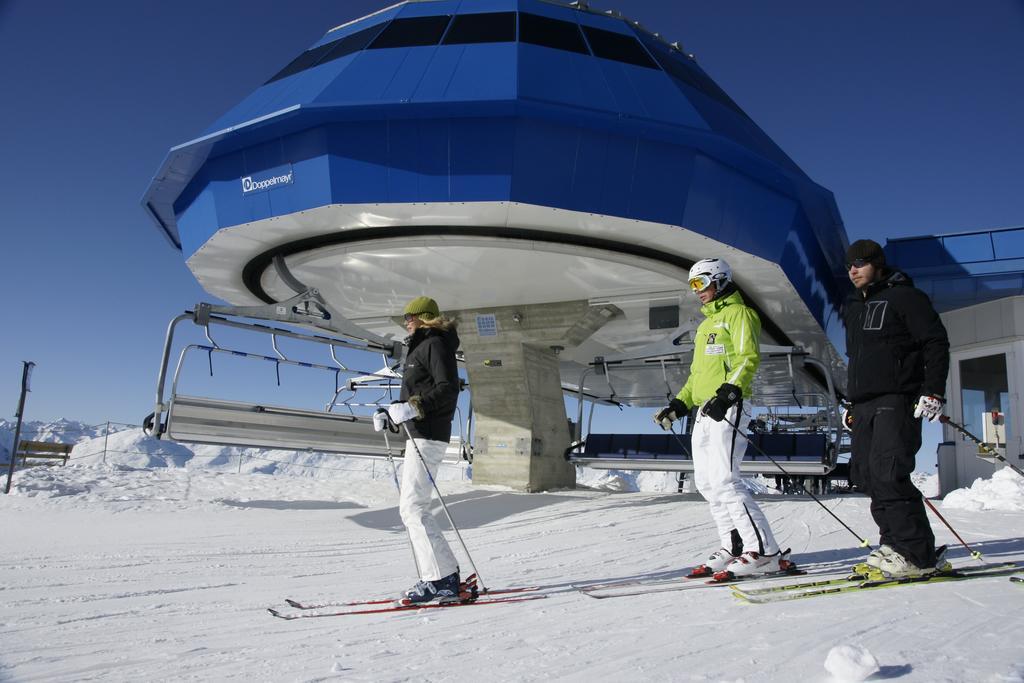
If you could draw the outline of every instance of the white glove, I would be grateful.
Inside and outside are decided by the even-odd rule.
[[[388,420],[388,411],[382,408],[376,411],[373,416],[373,425],[375,433],[383,431],[387,428]]]
[[[387,410],[392,421],[397,425],[419,417],[418,411],[410,402],[397,402],[390,405]]]
[[[945,401],[941,398],[927,395],[922,395],[918,400],[913,414],[915,418],[924,418],[932,422],[938,421],[942,413],[942,408]]]

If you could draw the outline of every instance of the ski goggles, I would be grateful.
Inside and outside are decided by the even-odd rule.
[[[705,290],[712,284],[712,280],[710,276],[706,274],[700,274],[689,279],[689,285],[692,291],[696,293],[699,293]]]

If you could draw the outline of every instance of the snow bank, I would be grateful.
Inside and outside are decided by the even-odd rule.
[[[62,508],[92,509],[103,508],[119,512],[219,507],[239,508],[271,505],[266,501],[285,501],[294,506],[296,502],[333,502],[345,500],[361,505],[393,504],[398,498],[391,478],[370,481],[365,476],[359,481],[332,481],[286,476],[259,476],[252,473],[216,472],[178,467],[139,468],[109,462],[92,464],[73,463],[63,467],[31,467],[16,473],[10,499],[34,499],[47,500]]]
[[[677,472],[638,471],[628,470],[598,470],[582,466],[577,468],[576,482],[577,486],[597,490],[620,492],[642,492],[661,493],[678,491]],[[768,485],[768,481],[762,475],[751,477],[744,477],[743,480],[748,489],[754,494],[781,494],[778,490]],[[684,486],[684,492],[695,492],[692,478],[692,474],[688,473]]]
[[[173,442],[161,441],[145,435],[141,429],[130,429],[105,436],[100,436],[81,441],[72,449],[71,460],[86,463],[105,462],[111,464],[137,468],[183,467],[194,457],[193,451],[184,446]]]
[[[936,498],[939,494],[939,481],[937,473],[914,472],[911,477],[914,484],[926,498]]]
[[[1009,468],[1002,468],[994,473],[992,479],[976,479],[969,488],[958,489],[949,493],[942,502],[942,507],[978,511],[987,510],[1010,511],[1024,511],[1024,479]]]
[[[655,492],[676,492],[678,485],[675,472],[655,472],[624,470],[598,470],[586,467],[577,467],[577,473],[576,480],[577,486],[598,490],[621,492],[636,492],[640,491]]]

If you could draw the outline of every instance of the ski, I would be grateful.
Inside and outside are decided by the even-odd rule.
[[[639,587],[648,588],[655,588],[661,586],[673,586],[686,585],[701,586],[709,581],[714,577],[714,573],[703,573],[699,574],[691,573],[677,573],[672,577],[653,579],[630,579],[623,581],[604,582],[597,584],[573,584],[572,588],[583,593],[588,593],[618,589],[635,588]],[[815,574],[829,570],[823,565],[814,564],[809,566],[801,565],[796,571],[758,575],[749,579],[763,579],[798,574]]]
[[[936,574],[921,577],[869,580],[853,577],[753,588],[746,590],[737,586],[732,587],[733,595],[742,601],[753,604],[763,604],[821,596],[897,587],[914,584],[937,583],[998,576],[1020,572],[1022,567],[1019,563],[1007,563],[960,568],[948,573]]]
[[[1020,583],[1024,583],[1024,576],[1011,576],[1010,579],[1011,582]]]
[[[289,614],[268,607],[268,612],[275,617],[287,620],[293,620],[307,618],[318,618],[414,611],[426,609],[438,609],[443,608],[503,604],[536,600],[547,598],[546,594],[515,596],[495,598],[485,598],[464,602],[415,604],[409,605],[396,604],[392,599],[389,606],[373,607],[369,609],[359,609],[328,612],[307,610]]]
[[[738,577],[720,581],[703,577],[686,578],[660,582],[608,585],[576,586],[577,590],[585,595],[597,599],[603,599],[621,597],[632,597],[651,594],[717,587],[732,586],[739,583],[767,583],[809,574],[804,570],[793,570],[784,572]]]
[[[345,607],[365,605],[377,605],[392,604],[399,600],[395,598],[381,598],[377,599],[348,601],[332,601],[316,603],[303,602],[298,600],[290,599],[284,601],[291,607],[301,610],[312,610],[336,607]],[[478,593],[481,597],[486,596],[501,595],[530,592],[540,590],[540,586],[527,586],[523,587],[496,589],[489,589],[485,592]]]
[[[291,607],[301,610],[312,610],[336,607],[351,607],[365,605],[382,605],[393,604],[400,601],[400,598],[381,598],[365,600],[345,601],[329,601],[316,603],[300,601],[288,598],[284,601]],[[502,595],[540,590],[540,586],[529,586],[499,589],[488,589],[483,592],[478,592],[476,574],[472,574],[460,583],[460,595],[465,599],[471,600],[484,595]]]
[[[771,593],[797,591],[808,589],[829,588],[849,584],[862,585],[860,584],[901,581],[905,582],[909,580],[889,579],[871,579],[851,573],[847,570],[843,576],[809,581],[800,581],[787,584],[778,584],[761,587],[739,588],[735,590],[748,595],[757,595]],[[948,574],[936,574],[929,577],[918,577],[909,581],[914,582],[920,582],[924,579],[942,576],[957,575],[959,576],[994,570],[1008,570],[1018,565],[1014,563],[992,563],[988,564],[959,568]]]

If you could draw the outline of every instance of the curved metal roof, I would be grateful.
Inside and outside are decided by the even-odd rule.
[[[538,0],[434,0],[402,3],[331,30],[239,104],[215,121],[200,137],[172,149],[143,197],[145,208],[176,247],[182,248],[175,206],[206,159],[332,121],[433,116],[513,115],[531,106],[540,114],[585,126],[629,130],[654,139],[700,138],[722,156],[743,157],[744,163],[780,168],[802,177],[802,172],[687,54],[617,13],[604,13]]]

